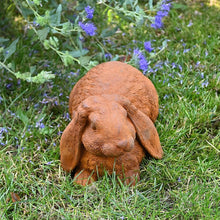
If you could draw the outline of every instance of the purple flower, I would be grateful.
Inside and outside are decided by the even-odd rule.
[[[111,59],[112,57],[113,56],[109,53],[106,53],[105,56],[106,59]]]
[[[138,57],[139,55],[140,53],[141,55],[141,51],[137,48],[135,50],[134,48],[133,54]]]
[[[38,121],[35,126],[36,128],[40,128],[41,129],[45,128],[45,125],[41,122],[39,123]]]
[[[191,20],[187,26],[188,27],[192,26],[193,24]]]
[[[85,10],[87,14],[86,18],[87,17],[88,19],[92,19],[93,17],[94,9],[89,6],[87,6],[86,8],[85,6]]]
[[[79,70],[76,71],[78,72],[72,72],[71,70],[70,75],[73,76],[78,76],[79,74]]]
[[[152,25],[151,23],[151,27],[155,28],[153,29],[158,29],[163,27],[162,17],[157,15],[155,17],[155,21]]]
[[[60,135],[64,132],[60,131],[56,134]]]
[[[148,68],[148,63],[142,52],[137,48],[136,48],[133,53],[134,53],[134,55],[138,58],[139,62],[139,67],[142,71],[143,69],[144,74],[147,70]]]
[[[79,21],[79,25],[86,33],[86,34],[90,36],[94,36],[96,33],[96,29],[97,29],[93,23],[91,22],[84,23],[80,22]]]
[[[63,116],[64,118],[65,119],[69,120],[70,118],[70,116],[68,112],[66,114],[65,112]]]
[[[186,53],[190,51],[190,49],[184,49],[183,53]]]
[[[37,27],[40,26],[36,21],[33,21],[33,25]]]
[[[42,123],[43,119],[42,117],[40,120],[36,122],[35,127],[38,128],[42,129],[45,128],[45,125]]]
[[[4,133],[8,133],[8,129],[4,127],[0,127],[0,134]]]
[[[168,14],[170,10],[171,4],[169,3],[167,4],[166,2],[168,1],[163,1],[163,3],[161,7],[161,10],[158,11],[155,17],[155,22],[151,24],[151,28],[152,27],[156,29],[162,28],[163,26],[162,18],[168,16]]]
[[[197,61],[196,65],[195,66],[195,67],[199,67],[200,65],[200,61]]]
[[[168,11],[158,11],[157,14],[157,16],[164,17],[168,16]]]
[[[6,86],[7,89],[11,89],[13,87],[13,83],[8,83]]]
[[[170,11],[171,4],[169,3],[167,4],[162,4],[162,10],[165,11]]]
[[[80,36],[79,39],[80,41],[84,42],[85,41],[84,37]]]
[[[148,63],[146,59],[143,54],[139,57],[139,63],[140,69],[144,71],[144,73],[147,71],[148,67]]]
[[[151,42],[150,41],[146,41],[145,43],[144,41],[144,47],[146,51],[150,52],[154,49],[151,47]]]
[[[207,80],[201,83],[202,87],[203,88],[208,86],[209,84],[209,82]]]
[[[176,68],[176,64],[174,62],[170,65],[172,65],[172,68]]]

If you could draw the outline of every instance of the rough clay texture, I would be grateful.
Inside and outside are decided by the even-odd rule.
[[[140,110],[145,114],[149,116],[154,122],[158,115],[159,106],[158,105],[158,96],[155,88],[151,81],[146,77],[138,70],[130,65],[117,61],[113,61],[100,64],[93,68],[80,80],[77,83],[74,87],[70,95],[69,104],[69,111],[72,116],[72,112],[76,110],[79,104],[85,99],[90,96],[106,94],[116,94],[121,95],[127,98]]]
[[[144,156],[146,151],[153,157],[158,159],[162,158],[163,154],[157,131],[153,123],[156,119],[158,115],[158,96],[155,88],[151,81],[135,68],[127,64],[115,61],[100,64],[93,68],[82,78],[77,83],[71,92],[69,102],[69,109],[72,120],[63,132],[60,143],[61,163],[62,167],[67,171],[75,170],[75,176],[74,181],[79,184],[84,185],[88,184],[94,181],[106,171],[111,175],[114,170],[119,177],[128,184],[134,184],[139,178],[139,165]]]

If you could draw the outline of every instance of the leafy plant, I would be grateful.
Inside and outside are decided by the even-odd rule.
[[[36,0],[32,1],[26,0],[21,1],[13,0],[14,4],[22,16],[22,21],[34,40],[42,45],[42,50],[48,51],[52,51],[58,56],[65,67],[71,67],[77,65],[88,70],[100,62],[105,61],[107,57],[114,61],[120,59],[115,49],[110,51],[105,44],[110,40],[112,36],[119,39],[125,33],[131,36],[135,35],[138,29],[146,28],[151,29],[150,24],[157,23],[160,18],[160,26],[151,26],[155,28],[159,28],[163,27],[161,19],[168,14],[171,5],[165,0],[159,2],[154,8],[152,0],[145,4],[141,4],[136,0],[114,1],[102,1],[96,2],[90,1],[86,2],[82,1],[76,1],[72,4],[63,0],[61,4],[57,1]],[[16,49],[19,39],[15,39],[7,48],[1,47],[1,57],[0,65],[18,78],[26,80],[29,82],[42,83],[55,77],[51,70],[47,71],[41,69],[39,73],[31,64],[33,60],[29,59],[30,65],[29,71],[24,71],[18,70],[13,63],[12,55],[16,52]],[[145,73],[148,65],[146,60],[146,65],[142,65],[145,59],[143,52],[141,58],[134,53],[130,62],[135,65],[138,64]],[[165,13],[161,15],[157,15],[154,19],[154,11],[160,8]],[[0,44],[9,40],[1,38]],[[135,44],[128,47],[127,50],[134,48]],[[132,25],[132,29],[128,28]]]

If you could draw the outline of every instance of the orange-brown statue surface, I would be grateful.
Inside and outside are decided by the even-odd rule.
[[[130,65],[116,61],[113,61],[100,64],[93,68],[83,77],[78,81],[71,92],[69,102],[69,110],[72,120],[63,132],[60,144],[61,164],[64,170],[69,171],[75,170],[75,182],[84,185],[96,180],[98,176],[102,176],[105,170],[110,174],[114,171],[123,180],[127,183],[135,184],[135,180],[139,178],[139,165],[144,156],[146,151],[155,158],[162,159],[163,153],[158,134],[156,129],[154,123],[158,115],[158,96],[155,88],[151,81],[138,70]]]

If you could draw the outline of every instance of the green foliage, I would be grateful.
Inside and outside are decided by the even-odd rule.
[[[43,71],[43,70],[35,76],[31,76],[31,72],[23,73],[22,74],[19,72],[15,72],[14,75],[19,79],[23,79],[29,82],[39,83],[43,83],[50,80],[51,78],[52,80],[55,76],[50,72],[46,71]]]
[[[8,47],[3,50],[4,60],[5,62],[16,50],[16,46],[18,42],[19,39],[17,39],[11,43],[9,47]],[[2,40],[7,40],[5,39],[4,39]]]
[[[116,36],[118,31],[121,31],[119,25],[114,25],[124,21],[124,27],[131,23],[137,28],[145,27],[148,22],[153,20],[151,13],[153,9],[152,2],[150,2],[150,12],[147,4],[142,6],[136,1],[121,1],[117,2],[113,1],[108,3],[104,1],[98,3],[92,2],[90,6],[94,8],[98,12],[94,19],[88,18],[86,12],[84,11],[85,3],[80,1],[77,1],[73,4],[64,1],[61,5],[58,1],[49,2],[51,1],[39,1],[41,0],[31,1],[27,0],[19,1],[15,1],[9,6],[14,5],[20,13],[21,17],[21,23],[26,26],[27,31],[35,42],[42,44],[45,51],[46,54],[48,49],[56,53],[62,63],[58,64],[71,68],[77,65],[81,66],[87,70],[97,63],[104,61],[105,53],[110,53],[103,43],[107,38]],[[33,82],[37,82],[34,78],[30,79],[30,71],[27,75],[27,70],[16,64],[16,70],[10,69],[9,71],[10,61],[5,61],[15,53],[18,40],[15,40],[9,47],[3,50],[3,52],[5,59],[1,61],[1,66],[13,74],[18,78]],[[95,38],[87,35],[78,22],[85,22],[92,23],[93,19],[96,24],[98,28],[98,33]],[[45,82],[47,78],[51,80],[52,76],[48,77],[48,70],[46,75],[43,80],[38,80],[38,82]],[[44,73],[41,68],[37,77],[40,78]],[[134,35],[135,31],[130,29],[128,34]],[[101,56],[101,59],[96,56],[98,50]],[[32,65],[33,61],[29,58],[28,62]],[[83,38],[87,38],[85,42],[82,41]],[[24,51],[23,56],[27,56]],[[51,58],[49,62],[54,62]],[[22,41],[21,45],[26,43]],[[102,23],[98,22],[102,19]],[[93,44],[89,44],[92,40]],[[89,56],[85,54],[89,52]],[[16,49],[19,53],[19,48]],[[24,73],[22,77],[22,72]]]

